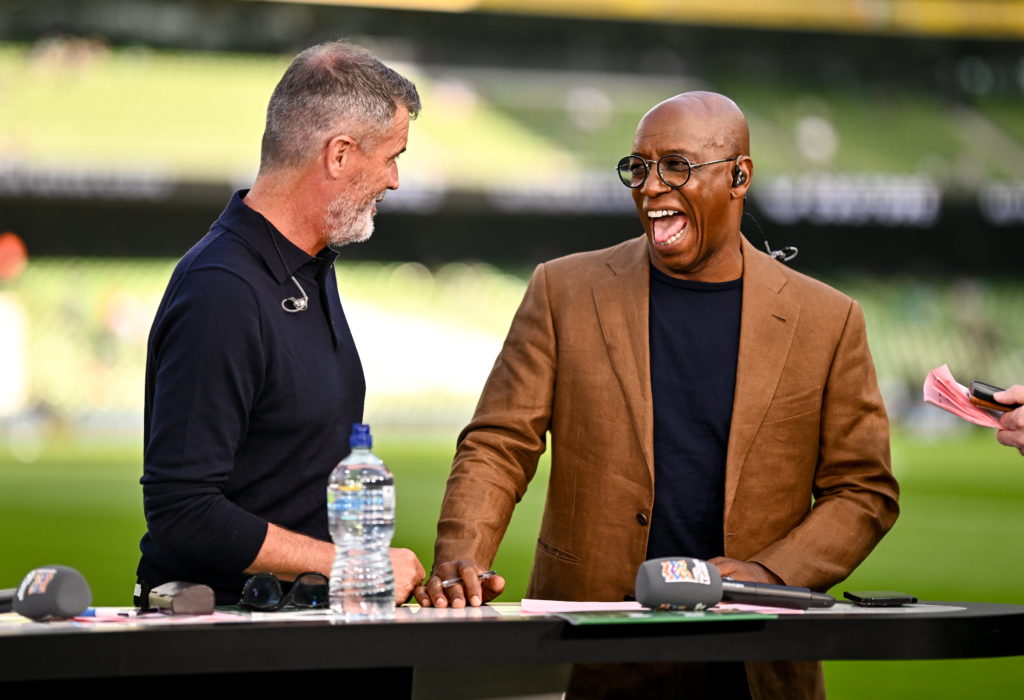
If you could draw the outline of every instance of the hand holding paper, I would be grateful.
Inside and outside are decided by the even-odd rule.
[[[945,364],[928,372],[923,389],[924,401],[939,407],[963,419],[985,427],[997,429],[1003,428],[998,419],[989,412],[976,406],[970,402],[968,388],[956,382],[949,369]]]
[[[1020,407],[1001,416],[1000,422],[1002,429],[997,434],[997,441],[1004,445],[1017,448],[1022,455],[1024,455],[1024,407]],[[1015,385],[993,396],[998,402],[1024,404],[1024,385]]]

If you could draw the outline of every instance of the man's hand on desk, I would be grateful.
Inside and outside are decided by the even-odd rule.
[[[425,570],[415,553],[408,549],[400,548],[390,548],[389,554],[393,569],[396,604],[400,605],[406,602],[423,579],[425,575]]]
[[[718,568],[722,577],[728,577],[738,581],[773,584],[783,584],[782,580],[760,564],[753,562],[745,562],[723,557],[716,557],[707,561]]]
[[[289,531],[270,522],[262,548],[253,562],[244,573],[270,572],[284,580],[292,581],[300,574],[309,571],[318,571],[329,577],[335,554],[335,546],[331,543]],[[426,571],[412,550],[391,548],[389,552],[393,570],[396,605],[400,605],[407,601],[415,588],[423,579]]]
[[[439,564],[425,585],[416,587],[414,595],[421,606],[444,608],[450,606],[454,608],[464,608],[469,600],[470,606],[478,606],[495,598],[504,590],[505,584],[503,577],[496,575],[489,576],[482,581],[477,576],[486,570],[469,559],[461,559]],[[446,587],[441,586],[443,581],[461,578],[462,583],[456,583]]]

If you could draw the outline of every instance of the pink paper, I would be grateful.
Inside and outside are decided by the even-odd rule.
[[[521,614],[544,614],[570,612],[601,611],[638,611],[646,609],[637,602],[587,602],[529,599],[523,598],[521,602]]]
[[[924,401],[939,407],[963,419],[985,427],[998,429],[1002,427],[998,420],[989,412],[969,402],[969,390],[954,379],[947,365],[945,364],[929,372],[924,383],[923,392]]]
[[[216,611],[206,615],[170,615],[158,612],[140,613],[133,608],[97,607],[91,615],[76,616],[71,620],[77,623],[102,624],[140,624],[149,625],[238,622],[248,622],[248,617],[241,615]]]

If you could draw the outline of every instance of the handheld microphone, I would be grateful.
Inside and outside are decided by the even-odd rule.
[[[13,610],[23,616],[37,621],[69,618],[80,614],[88,608],[92,600],[91,591],[88,584],[79,572],[71,567],[52,565],[31,570],[23,579],[18,588],[0,591],[0,604],[10,596]]]
[[[736,581],[722,578],[717,567],[703,560],[687,557],[665,557],[644,562],[639,568],[636,581],[636,598],[643,606],[654,609],[704,610],[722,601],[758,605],[802,609],[832,607],[836,601],[831,596],[804,588],[779,585]]]

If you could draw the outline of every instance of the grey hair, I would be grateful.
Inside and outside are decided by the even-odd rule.
[[[412,119],[421,109],[420,97],[413,83],[385,65],[363,48],[347,42],[338,41],[319,44],[305,50],[296,56],[277,85],[270,99],[262,143],[260,171],[299,166],[313,158],[331,136],[343,129],[353,136],[371,141],[382,135],[393,118],[399,104],[407,108]]]

